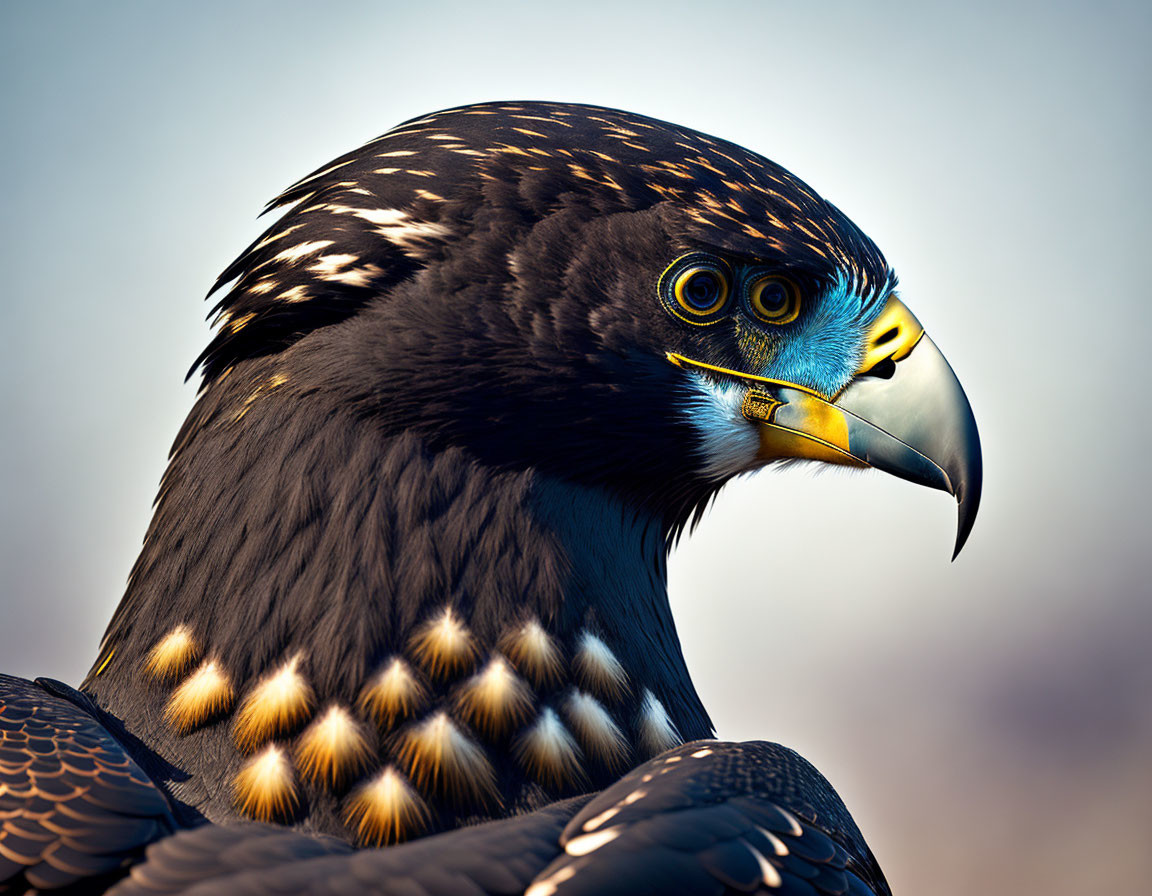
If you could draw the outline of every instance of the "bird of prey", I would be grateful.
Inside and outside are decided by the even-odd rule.
[[[530,102],[463,106],[407,122],[297,182],[271,204],[287,211],[219,277],[214,336],[196,363],[203,388],[174,445],[141,553],[88,676],[78,690],[49,679],[0,681],[0,889],[131,894],[286,893],[508,894],[663,893],[888,894],[879,867],[834,789],[806,761],[774,743],[719,743],[685,666],[666,596],[666,551],[730,478],[778,461],[807,460],[882,470],[953,494],[959,503],[958,551],[979,506],[982,459],[971,409],[950,367],[896,292],[896,277],[876,246],[834,206],[768,159],[718,138],[638,115],[592,106]]]

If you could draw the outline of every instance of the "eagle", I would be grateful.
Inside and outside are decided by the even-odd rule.
[[[802,461],[877,469],[950,493],[958,501],[957,553],[972,529],[981,495],[981,451],[971,407],[948,363],[898,294],[896,276],[875,244],[834,206],[776,163],[729,142],[648,117],[591,105],[506,101],[459,107],[408,121],[296,182],[269,206],[286,211],[219,276],[213,338],[193,365],[202,387],[172,449],[141,552],[88,675],[78,690],[52,679],[0,678],[0,889],[4,892],[498,894],[674,893],[889,894],[880,868],[835,790],[804,758],[777,744],[719,742],[686,667],[667,600],[666,554],[729,479],[769,465]]]

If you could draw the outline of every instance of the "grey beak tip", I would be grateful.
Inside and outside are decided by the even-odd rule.
[[[955,544],[953,553],[950,562],[955,562],[967,539],[967,533],[962,532],[958,532],[957,538]]]
[[[957,535],[953,554],[951,560],[955,560],[966,543],[974,525],[979,507],[981,494],[981,472],[978,466],[975,478],[957,490],[958,512],[958,520]]]

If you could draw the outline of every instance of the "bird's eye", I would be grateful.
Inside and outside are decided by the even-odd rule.
[[[801,302],[800,289],[792,280],[778,275],[769,275],[753,280],[748,289],[748,306],[756,317],[764,322],[776,325],[786,324],[796,319],[799,314]]]
[[[723,305],[727,297],[727,282],[720,271],[708,267],[693,266],[679,275],[674,284],[674,293],[678,304],[683,310],[695,315],[705,315],[713,312]]]
[[[731,278],[727,267],[719,260],[700,252],[676,260],[665,272],[661,279],[660,292],[666,308],[675,316],[693,325],[704,325],[713,323],[719,320],[728,303]]]

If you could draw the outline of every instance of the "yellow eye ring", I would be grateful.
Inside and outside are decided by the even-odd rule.
[[[748,305],[753,314],[763,322],[775,325],[783,325],[794,321],[799,315],[801,304],[800,288],[790,279],[777,275],[768,275],[753,281],[748,289]]]
[[[729,290],[728,280],[722,271],[711,265],[696,264],[686,269],[677,275],[673,285],[673,294],[680,309],[695,317],[705,317],[715,313],[726,304]]]
[[[694,326],[707,326],[721,321],[727,310],[732,290],[732,278],[728,266],[720,259],[707,253],[695,252],[681,257],[672,263],[661,276],[659,291],[664,307],[675,317]]]

